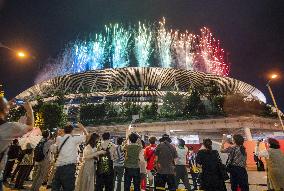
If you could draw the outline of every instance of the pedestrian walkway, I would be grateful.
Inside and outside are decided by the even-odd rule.
[[[248,173],[249,175],[249,181],[251,185],[250,186],[250,191],[262,191],[267,189],[267,187],[265,186],[260,186],[266,184],[266,172],[249,171]],[[32,182],[28,181],[25,185],[26,189],[22,189],[21,191],[29,190],[32,184]],[[15,191],[15,189],[6,188],[5,186],[4,191]],[[48,190],[44,187],[42,186],[40,190],[41,191],[49,191],[50,189]],[[230,186],[229,184],[227,185],[228,189],[226,190],[231,191]],[[183,185],[181,185],[180,188],[183,188]],[[123,189],[123,183],[122,185],[122,191]]]

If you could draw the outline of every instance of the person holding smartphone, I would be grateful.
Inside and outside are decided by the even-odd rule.
[[[227,153],[228,155],[227,170],[229,171],[230,175],[231,187],[232,191],[237,191],[238,187],[240,187],[242,191],[249,191],[248,176],[248,174],[246,168],[247,155],[246,150],[244,146],[244,139],[242,135],[238,134],[232,136],[232,145],[230,140],[228,140],[227,136],[223,134],[223,139],[221,147],[221,153]],[[229,147],[225,148],[225,143],[229,143],[230,145]]]
[[[29,131],[33,130],[34,122],[34,116],[32,107],[30,103],[28,102],[23,103],[23,106],[26,111],[26,113],[27,119],[25,125],[24,123],[14,122],[8,122],[7,119],[8,113],[9,115],[10,107],[15,103],[9,102],[3,97],[0,97],[0,177],[2,177],[3,170],[5,167],[7,155],[8,148],[10,144],[14,139],[22,136]],[[0,191],[2,188],[2,178],[0,178]]]

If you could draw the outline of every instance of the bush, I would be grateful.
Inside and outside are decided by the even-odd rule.
[[[40,113],[41,113],[42,120],[43,122],[40,128],[43,129],[49,129],[50,131],[54,131],[55,128],[62,128],[66,124],[67,118],[63,110],[63,106],[60,106],[56,103],[45,103],[40,107],[39,112]]]

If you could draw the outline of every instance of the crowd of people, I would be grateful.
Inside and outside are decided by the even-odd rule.
[[[24,148],[20,146],[17,138],[32,130],[34,121],[32,106],[28,103],[24,104],[27,119],[25,124],[14,122],[7,122],[6,118],[9,111],[9,103],[3,98],[0,98],[0,151],[1,167],[0,190],[2,190],[2,183],[9,187],[14,183],[14,189],[24,188],[24,181],[29,180],[33,182],[29,190],[38,191],[42,185],[54,191],[60,190],[69,191],[101,191],[160,190],[176,190],[182,182],[186,190],[227,191],[226,183],[227,179],[231,184],[231,191],[249,191],[248,174],[246,168],[247,154],[244,144],[245,139],[241,134],[235,134],[230,141],[224,135],[220,151],[222,153],[227,153],[229,157],[225,165],[222,161],[219,152],[212,148],[212,140],[204,138],[202,147],[197,149],[186,145],[184,139],[178,139],[178,143],[173,144],[169,135],[165,134],[159,139],[153,136],[144,141],[138,133],[132,132],[126,138],[120,137],[113,139],[108,131],[100,135],[96,133],[89,133],[81,123],[69,123],[60,131],[56,135],[52,135],[48,130],[42,131],[42,138],[34,148],[31,143],[27,143]],[[258,142],[255,153],[256,156],[266,158],[268,170],[268,185],[270,189],[280,190],[284,188],[284,177],[283,173],[284,155],[280,150],[280,146],[277,140],[270,138],[268,140],[269,150],[260,151]],[[73,133],[76,127],[79,133]],[[231,145],[225,148],[225,144]]]

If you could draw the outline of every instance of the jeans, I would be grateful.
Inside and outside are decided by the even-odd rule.
[[[124,172],[124,167],[122,166],[114,166],[114,177],[113,182],[114,182],[113,184],[115,188],[115,181],[117,181],[116,187],[116,191],[121,191],[121,185]]]
[[[124,190],[126,191],[130,191],[131,184],[131,180],[133,179],[134,189],[134,191],[140,191],[140,169],[138,168],[125,168],[124,183]]]
[[[113,171],[109,173],[97,174],[96,177],[96,184],[95,188],[97,188],[94,190],[99,191],[104,191],[102,190],[109,191],[113,191],[113,187],[114,185],[113,183],[114,175]]]
[[[73,191],[75,188],[75,179],[76,165],[74,164],[67,164],[69,165],[60,166],[56,168],[56,169],[52,183],[52,191],[60,191],[62,187],[63,191]]]
[[[249,191],[248,176],[246,169],[242,167],[236,166],[232,166],[230,171],[230,175],[231,187],[232,191],[237,191],[237,190],[238,185],[241,189],[241,191]]]
[[[158,172],[155,178],[155,189],[156,191],[161,190],[165,190],[165,186],[167,183],[168,187],[168,190],[173,191],[177,190],[176,189],[176,185],[175,176],[174,174],[160,174]]]
[[[188,173],[185,165],[177,165],[175,171],[176,169],[176,182],[177,186],[176,186],[178,189],[180,179],[181,179],[184,185],[187,190],[191,190],[191,187],[189,183]]]

